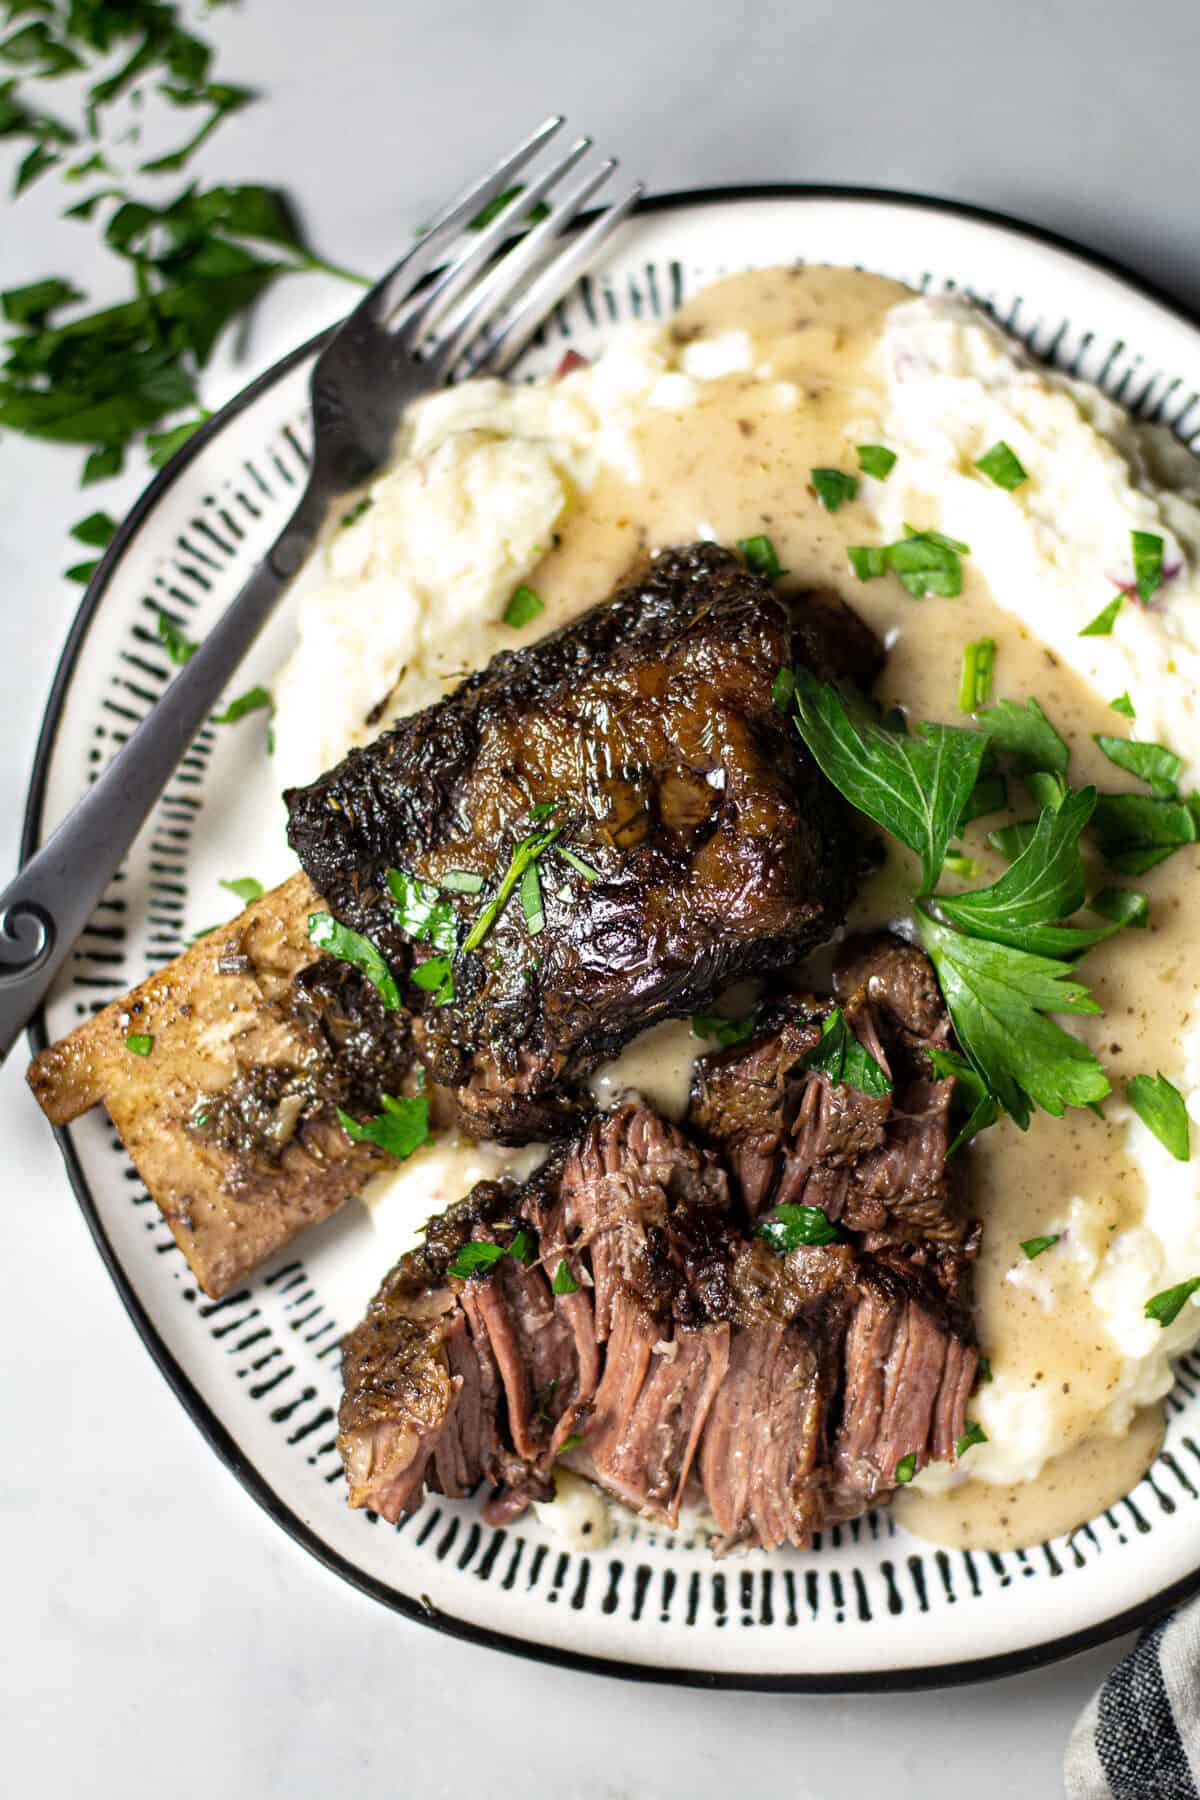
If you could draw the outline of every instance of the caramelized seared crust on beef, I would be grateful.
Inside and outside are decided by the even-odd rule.
[[[819,773],[790,721],[772,702],[779,667],[802,661],[825,680],[848,675],[869,686],[883,655],[873,634],[834,596],[783,594],[715,544],[660,553],[607,603],[525,650],[500,655],[444,701],[406,720],[309,787],[288,792],[290,842],[337,918],[373,939],[401,974],[430,952],[398,927],[385,875],[395,867],[436,882],[453,869],[484,879],[484,894],[450,893],[462,942],[504,873],[516,844],[536,828],[530,809],[550,807],[563,844],[599,873],[595,880],[547,850],[540,866],[545,929],[531,937],[515,896],[476,951],[456,956],[451,1005],[412,987],[418,1048],[435,1080],[453,1088],[467,1129],[516,1143],[573,1127],[576,1081],[648,1024],[704,1005],[735,978],[777,970],[829,935],[843,915],[855,877],[856,851],[844,804]]]
[[[638,1103],[588,1125],[566,1152],[524,1187],[486,1183],[432,1225],[425,1248],[401,1260],[346,1345],[340,1443],[355,1505],[370,1505],[392,1518],[418,1504],[424,1485],[454,1495],[486,1477],[498,1488],[485,1513],[509,1519],[531,1500],[549,1496],[557,1456],[636,1510],[673,1527],[688,1493],[707,1502],[717,1526],[717,1548],[807,1544],[815,1531],[888,1498],[902,1459],[952,1458],[976,1370],[969,1321],[958,1303],[912,1251],[882,1243],[874,1254],[852,1240],[780,1254],[752,1235],[715,1157]],[[532,1264],[508,1256],[462,1281],[448,1273],[455,1250],[469,1238],[508,1246],[523,1231]]]

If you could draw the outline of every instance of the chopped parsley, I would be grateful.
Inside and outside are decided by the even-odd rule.
[[[111,541],[117,529],[116,522],[106,512],[94,511],[71,528],[70,535],[80,542],[90,547],[105,548]]]
[[[440,879],[440,885],[445,891],[458,892],[468,895],[475,895],[482,891],[485,884],[484,877],[471,871],[452,869],[445,872]]]
[[[859,467],[862,473],[879,480],[886,480],[897,460],[896,453],[882,445],[868,444],[856,446]]]
[[[1031,698],[1022,705],[1011,700],[1003,700],[979,714],[979,723],[996,748],[1012,755],[1022,771],[1047,771],[1065,775],[1069,764],[1068,746],[1048,718],[1036,699]]]
[[[262,883],[254,878],[221,879],[219,885],[231,892],[247,906],[262,897],[264,890]]]
[[[555,1295],[568,1295],[578,1291],[579,1285],[572,1272],[565,1258],[559,1261],[552,1280],[552,1290]]]
[[[1088,903],[1093,912],[1123,926],[1145,929],[1148,923],[1149,903],[1146,895],[1138,891],[1114,886],[1100,890]]]
[[[131,1053],[141,1057],[149,1056],[153,1046],[153,1038],[152,1034],[131,1033],[125,1037],[125,1046]]]
[[[1004,440],[999,440],[974,465],[996,485],[1007,491],[1013,491],[1028,479],[1027,473],[1017,456]]]
[[[987,1436],[978,1422],[966,1420],[964,1433],[955,1441],[955,1459],[961,1458],[969,1448],[988,1442]]]
[[[1124,593],[1118,592],[1113,598],[1077,635],[1084,636],[1106,636],[1111,635],[1124,600]]]
[[[492,1269],[508,1253],[505,1247],[491,1242],[472,1240],[460,1247],[448,1266],[448,1273],[453,1277],[464,1280]]]
[[[188,662],[199,647],[193,640],[189,639],[167,614],[160,609],[157,613],[157,636],[165,648],[170,661],[177,666],[182,666]]]
[[[810,470],[811,480],[821,506],[828,513],[836,513],[845,502],[853,500],[858,493],[858,481],[856,477],[834,468],[815,467]]]
[[[578,1447],[582,1444],[583,1440],[581,1433],[576,1432],[568,1435],[563,1441],[559,1448],[558,1454],[561,1456]]]
[[[1182,767],[1182,758],[1164,746],[1152,742],[1131,740],[1096,733],[1095,741],[1109,761],[1150,786],[1154,797],[1161,799],[1174,799],[1178,793],[1177,779]]]
[[[1127,690],[1109,702],[1110,709],[1131,720],[1137,718],[1133,702]]]
[[[512,629],[520,629],[539,616],[545,609],[544,601],[527,585],[522,584],[517,587],[510,598],[503,614],[503,622]]]
[[[434,955],[416,965],[412,970],[411,979],[418,988],[432,994],[435,1005],[440,1006],[453,1002],[455,995],[451,955]]]
[[[967,644],[963,653],[959,695],[959,708],[964,713],[973,713],[988,704],[991,694],[996,648],[995,640],[984,638]]]
[[[1029,1239],[1021,1241],[1020,1247],[1026,1257],[1031,1260],[1035,1259],[1060,1241],[1061,1234],[1033,1236]]]
[[[385,1094],[380,1096],[382,1111],[376,1118],[360,1122],[342,1109],[337,1109],[338,1120],[346,1134],[354,1140],[373,1144],[398,1160],[405,1160],[429,1139],[429,1101],[423,1096],[393,1097]]]
[[[835,1005],[823,1022],[820,1042],[800,1059],[800,1069],[825,1074],[833,1086],[845,1086],[873,1098],[882,1098],[892,1091],[891,1079],[850,1028],[840,1007]]]
[[[848,560],[857,579],[864,582],[881,577],[886,574],[888,566],[888,555],[886,546],[852,546],[847,549]]]
[[[914,1478],[917,1471],[917,1456],[914,1451],[899,1459],[895,1467],[894,1478],[896,1485],[903,1485],[911,1482]]]
[[[756,1026],[756,1017],[753,1013],[740,1020],[734,1020],[718,1013],[694,1014],[691,1019],[691,1032],[697,1038],[716,1041],[722,1048],[728,1048],[748,1040],[753,1036]]]
[[[385,1006],[391,1010],[402,1010],[399,992],[395,979],[382,955],[369,938],[342,925],[326,912],[310,914],[307,933],[311,942],[328,953],[357,967],[376,988]]]
[[[1155,1295],[1144,1304],[1144,1316],[1165,1328],[1174,1322],[1186,1303],[1200,1288],[1200,1275],[1184,1281]]]
[[[1197,841],[1198,829],[1195,813],[1186,801],[1132,794],[1100,795],[1091,821],[1107,864],[1116,871],[1129,875],[1143,874],[1181,848]]]
[[[563,827],[558,826],[528,836],[520,841],[512,852],[509,864],[495,894],[483,909],[462,945],[463,953],[475,951],[487,937],[528,868],[538,861],[547,848],[561,835]]]
[[[589,882],[601,879],[601,872],[571,849],[560,844],[555,847],[555,854]]]
[[[772,701],[777,710],[787,713],[794,695],[796,683],[794,671],[784,664],[776,673],[772,686]]]
[[[1147,605],[1162,583],[1163,575],[1164,540],[1160,535],[1139,530],[1132,530],[1130,534],[1135,582],[1138,595],[1143,605]]]
[[[263,709],[273,712],[274,704],[271,694],[264,686],[256,685],[231,701],[221,713],[213,715],[213,722],[219,724],[231,724],[237,722],[248,714]]]
[[[1190,1159],[1190,1120],[1183,1097],[1175,1086],[1160,1071],[1154,1078],[1144,1075],[1136,1075],[1127,1083],[1126,1097],[1138,1116],[1177,1161],[1186,1162]]]
[[[905,526],[906,536],[887,548],[888,567],[914,599],[930,596],[953,598],[962,593],[961,557],[969,553],[969,545],[934,531],[919,532],[910,526]]]
[[[801,1246],[822,1246],[838,1241],[839,1232],[823,1210],[816,1206],[783,1204],[776,1208],[772,1217],[761,1220],[754,1226],[753,1235],[761,1237],[781,1256]]]
[[[958,847],[951,846],[947,851],[944,861],[944,870],[962,880],[972,880],[978,875],[978,867],[974,860]]]
[[[784,573],[771,538],[763,533],[737,541],[737,549],[752,572],[770,581],[776,580]]]
[[[545,927],[545,913],[537,861],[532,861],[525,869],[520,880],[520,898],[526,929],[530,936],[538,936]]]
[[[525,1267],[531,1267],[537,1260],[537,1251],[531,1236],[525,1229],[519,1229],[508,1246],[508,1252]]]
[[[457,923],[453,904],[441,898],[438,886],[397,868],[388,868],[385,877],[389,891],[396,903],[394,914],[397,925],[417,941],[428,941],[439,951],[452,953],[456,947]]]
[[[373,496],[365,495],[341,516],[340,525],[342,529],[348,528],[357,522],[374,504]]]

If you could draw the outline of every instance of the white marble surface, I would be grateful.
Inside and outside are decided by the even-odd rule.
[[[20,1051],[0,1076],[7,1203],[0,1212],[3,1636],[0,1706],[5,1786],[46,1796],[187,1797],[216,1790],[235,1800],[306,1799],[355,1791],[551,1795],[580,1800],[742,1793],[830,1800],[861,1789],[900,1800],[1053,1795],[1070,1722],[1119,1647],[1013,1681],[936,1696],[804,1700],[679,1692],[583,1678],[463,1647],[391,1616],[337,1582],[276,1531],[207,1450],[143,1352],[93,1252],[48,1135],[23,1089]],[[1142,0],[1136,17],[1083,0],[946,7],[937,0],[817,0],[700,7],[692,0],[610,0],[602,7],[421,0],[247,0],[216,17],[226,75],[260,84],[269,97],[223,129],[202,167],[206,177],[285,182],[301,199],[317,243],[348,264],[375,268],[458,180],[535,117],[560,107],[658,189],[731,181],[802,179],[913,187],[1011,209],[1120,255],[1200,307],[1200,241],[1195,232],[1200,13],[1189,0]],[[72,455],[0,440],[0,756],[0,860],[14,860],[24,784],[50,673],[79,593],[61,580],[67,526],[81,513]],[[56,268],[101,291],[105,273],[88,229],[61,223],[39,193],[0,215],[0,278],[5,287]],[[239,367],[217,374],[214,401],[337,308],[343,291],[310,279],[272,302]],[[137,489],[96,496],[113,511]]]

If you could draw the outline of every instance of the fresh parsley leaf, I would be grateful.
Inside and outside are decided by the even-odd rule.
[[[80,542],[91,547],[104,548],[110,543],[117,529],[116,521],[105,512],[97,511],[88,515],[71,528],[70,535]]]
[[[940,875],[945,852],[977,780],[988,739],[980,732],[935,724],[922,724],[912,736],[870,721],[865,712],[852,719],[836,689],[820,683],[803,667],[796,669],[797,728],[821,770],[850,803],[910,848],[922,862],[922,892],[932,891]]]
[[[1110,867],[1126,874],[1142,874],[1183,846],[1198,841],[1197,821],[1191,808],[1183,801],[1128,794],[1099,796],[1091,824]]]
[[[993,1376],[990,1359],[985,1356],[980,1356],[977,1363],[976,1382],[977,1387],[984,1384],[989,1383],[993,1380]]]
[[[474,895],[482,891],[485,884],[484,877],[471,871],[452,869],[445,872],[440,879],[440,886],[448,891]]]
[[[926,1051],[937,1079],[953,1077],[956,1083],[952,1099],[954,1115],[963,1121],[947,1152],[948,1158],[980,1132],[994,1124],[999,1116],[1000,1108],[996,1098],[975,1068],[957,1053],[931,1046]]]
[[[73,565],[64,572],[67,579],[86,586],[99,566],[99,560],[95,560]]]
[[[754,1226],[753,1234],[766,1240],[777,1254],[784,1255],[801,1246],[822,1246],[837,1241],[840,1235],[837,1228],[822,1209],[816,1206],[783,1204],[777,1207],[772,1217],[761,1220]]]
[[[959,833],[975,819],[1006,808],[1008,804],[1008,783],[1003,775],[984,775],[977,781],[964,807],[956,828]]]
[[[866,444],[856,446],[859,468],[864,474],[879,480],[886,480],[897,460],[896,453],[881,445]]]
[[[1120,592],[1077,634],[1081,636],[1110,636],[1124,601],[1124,594]]]
[[[864,582],[885,576],[888,566],[888,554],[886,546],[850,546],[847,550],[848,560],[857,579]]]
[[[339,522],[340,528],[345,529],[353,525],[373,507],[374,501],[372,495],[364,495],[349,509],[342,515]]]
[[[1186,1303],[1200,1288],[1200,1275],[1184,1281],[1155,1295],[1145,1303],[1144,1316],[1165,1328],[1174,1322]]]
[[[1178,795],[1177,779],[1182,767],[1182,758],[1164,746],[1152,742],[1131,740],[1096,733],[1095,740],[1108,760],[1150,786],[1155,797],[1162,799],[1173,799]]]
[[[452,970],[452,958],[448,955],[434,955],[416,965],[412,970],[411,979],[418,988],[432,994],[435,1005],[440,1006],[453,1002],[455,998],[455,988]]]
[[[1062,775],[1042,770],[1033,770],[1024,772],[1023,779],[1026,787],[1041,809],[1055,811],[1059,810],[1065,801],[1069,791],[1067,783]]]
[[[1027,472],[1009,445],[1004,440],[1000,440],[975,462],[975,467],[988,477],[994,484],[1007,491],[1013,491],[1028,479]]]
[[[728,1048],[753,1038],[756,1026],[756,1013],[735,1021],[717,1013],[693,1015],[691,1019],[691,1034],[700,1039],[716,1041],[721,1048]]]
[[[1153,1078],[1140,1074],[1133,1077],[1126,1085],[1126,1097],[1138,1116],[1177,1161],[1186,1162],[1190,1159],[1190,1120],[1183,1097],[1175,1086],[1160,1072]]]
[[[914,1478],[917,1471],[917,1456],[915,1452],[911,1452],[897,1461],[894,1473],[894,1480],[897,1485],[909,1484]]]
[[[507,1253],[505,1246],[485,1241],[473,1240],[461,1246],[448,1266],[448,1273],[458,1279],[465,1280],[473,1276],[485,1273],[494,1267]]]
[[[1036,699],[1031,698],[1023,705],[1010,700],[1004,700],[978,714],[979,724],[988,734],[996,748],[1014,756],[1022,770],[1054,772],[1065,776],[1069,762],[1069,751],[1066,743],[1051,723]]]
[[[157,615],[157,636],[166,649],[169,660],[178,667],[186,664],[195,653],[199,646],[185,635],[179,627],[166,613],[159,609]]]
[[[1111,886],[1097,893],[1088,904],[1092,911],[1122,926],[1145,929],[1148,923],[1149,903],[1146,895],[1134,890]]]
[[[965,1432],[955,1441],[955,1459],[961,1458],[968,1449],[988,1441],[987,1435],[976,1421],[966,1420],[965,1425]]]
[[[771,538],[763,533],[737,541],[737,549],[752,572],[770,581],[776,580],[784,573]]]
[[[1002,876],[992,885],[955,896],[936,895],[938,913],[971,936],[1050,957],[1076,955],[1112,933],[1109,928],[1083,929],[1053,924],[1082,906],[1087,886],[1079,848],[1079,838],[1096,804],[1096,790],[1087,788],[1072,792],[1057,810],[1046,810],[1041,813],[1029,842]]]
[[[232,893],[246,906],[261,898],[264,892],[263,884],[256,879],[246,878],[222,879],[218,884]]]
[[[156,470],[163,468],[184,444],[189,441],[212,415],[207,409],[201,409],[197,416],[161,432],[147,431],[145,441],[149,465]]]
[[[913,597],[957,597],[962,591],[961,556],[969,553],[969,546],[935,531],[918,532],[906,526],[907,536],[887,548],[887,565]]]
[[[557,1455],[562,1456],[581,1445],[583,1441],[582,1434],[576,1432],[568,1435],[562,1442]]]
[[[520,898],[525,925],[530,936],[539,935],[546,925],[540,878],[536,860],[527,866],[522,875],[520,883]]]
[[[573,1274],[567,1262],[564,1258],[559,1261],[552,1280],[552,1290],[555,1295],[568,1295],[578,1291],[579,1285]]]
[[[858,479],[835,468],[815,467],[810,470],[810,477],[818,498],[824,510],[830,513],[836,513],[844,503],[854,499],[858,490]]]
[[[846,1086],[874,1098],[884,1097],[892,1091],[892,1081],[850,1028],[840,1007],[835,1005],[824,1020],[820,1042],[800,1059],[801,1069],[825,1074],[833,1086]]]
[[[384,1094],[380,1098],[382,1111],[376,1118],[360,1122],[338,1107],[336,1116],[348,1136],[357,1141],[372,1143],[397,1160],[405,1160],[429,1139],[429,1101],[423,1096],[408,1096],[394,1097]]]
[[[1136,718],[1135,707],[1127,690],[1109,703],[1110,709],[1131,720]]]
[[[522,584],[515,589],[504,611],[503,622],[512,629],[520,629],[544,612],[545,605],[538,595],[527,585]]]
[[[385,1006],[391,1010],[402,1010],[399,992],[395,979],[382,955],[368,937],[343,926],[325,911],[309,915],[308,934],[311,942],[328,953],[357,967],[377,989]]]
[[[1021,1242],[1020,1247],[1027,1258],[1031,1260],[1035,1259],[1060,1241],[1061,1233],[1051,1235],[1035,1236]]]
[[[537,1251],[530,1233],[523,1229],[519,1229],[508,1246],[508,1253],[527,1268],[531,1266],[537,1261]]]
[[[1162,583],[1163,573],[1164,540],[1160,535],[1133,529],[1130,534],[1135,582],[1138,594],[1143,604],[1147,604]]]
[[[532,823],[543,823],[556,812],[561,803],[557,801],[536,803],[528,808],[528,817]]]
[[[463,953],[474,951],[487,937],[528,867],[537,861],[548,847],[561,835],[563,827],[557,826],[522,839],[514,849],[508,866],[495,894],[483,909],[462,945]]]
[[[789,709],[794,695],[796,683],[794,671],[789,666],[782,666],[776,673],[772,687],[772,703],[778,711],[786,713]]]
[[[925,902],[917,903],[917,921],[922,940],[935,968],[961,1046],[1006,1111],[1022,1126],[1028,1123],[1032,1104],[1061,1117],[1067,1105],[1087,1105],[1108,1095],[1110,1085],[1092,1050],[1046,1015],[1063,1013],[1094,1014],[1100,1010],[1084,986],[1074,979],[1070,963],[959,933],[933,916]]]
[[[230,702],[221,713],[213,715],[213,721],[218,724],[228,724],[235,723],[248,714],[263,709],[273,712],[274,708],[273,698],[268,690],[261,686],[254,686]]]
[[[153,1046],[153,1038],[152,1034],[130,1033],[125,1040],[125,1046],[131,1053],[144,1058],[150,1054]]]
[[[960,680],[959,705],[961,711],[969,714],[986,705],[991,695],[996,647],[995,641],[989,637],[968,643],[964,650]]]
[[[978,873],[977,863],[959,848],[952,846],[947,850],[944,862],[944,870],[949,873],[963,880],[973,880]]]
[[[397,868],[388,868],[385,877],[389,891],[396,903],[394,915],[397,925],[417,941],[426,940],[442,952],[454,952],[457,940],[457,924],[453,905],[440,897],[438,886]]]
[[[1017,859],[1031,843],[1039,823],[1036,817],[1017,821],[989,832],[987,840],[990,846],[1011,861]]]

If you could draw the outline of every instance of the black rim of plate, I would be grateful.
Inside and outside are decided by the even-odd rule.
[[[66,1129],[54,1129],[73,1190],[100,1255],[138,1334],[173,1392],[223,1464],[277,1525],[321,1564],[365,1594],[404,1616],[464,1641],[577,1671],[678,1686],[787,1693],[862,1693],[953,1686],[1023,1673],[1087,1650],[1154,1621],[1200,1589],[1200,1568],[1143,1602],[1096,1625],[1019,1651],[945,1664],[889,1671],[773,1675],[658,1666],[580,1653],[515,1637],[438,1612],[362,1571],[336,1551],[296,1515],[243,1452],[163,1342],[108,1239],[77,1152]],[[241,412],[318,348],[334,326],[294,349],[244,388],[193,435],[139,496],[107,549],[76,613],[57,666],[37,743],[24,817],[20,852],[22,863],[39,847],[48,774],[65,705],[86,639],[125,548],[165,493],[199,453]],[[765,184],[676,191],[647,197],[638,205],[638,214],[753,201],[827,200],[914,208],[980,223],[1053,248],[1114,279],[1200,332],[1200,321],[1178,301],[1119,262],[1063,235],[991,209],[901,190],[839,185]],[[29,1040],[35,1054],[48,1044],[44,1011],[29,1026]]]

